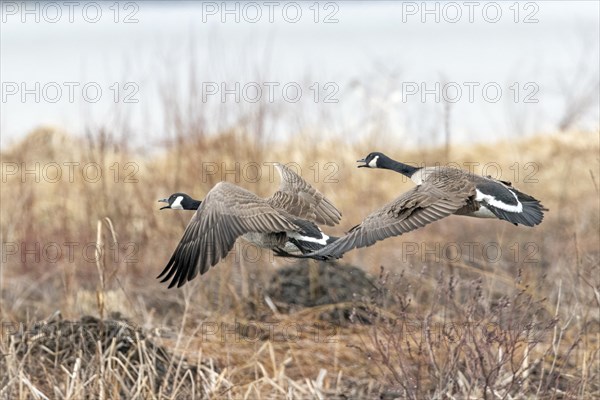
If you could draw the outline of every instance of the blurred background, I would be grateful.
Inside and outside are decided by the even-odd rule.
[[[0,352],[0,398],[95,397],[160,398],[196,397],[231,398],[422,398],[543,397],[590,398],[599,396],[600,306],[599,192],[600,162],[600,6],[598,2],[185,2],[94,3],[3,2],[0,30],[1,118],[1,180]],[[355,169],[355,161],[376,150],[413,165],[451,165],[507,181],[550,208],[541,225],[531,229],[502,222],[453,216],[409,234],[349,253],[336,264],[279,259],[240,240],[225,260],[181,289],[168,290],[157,279],[193,213],[160,210],[157,200],[180,190],[200,199],[219,181],[228,180],[267,198],[278,188],[272,162],[288,163],[339,207],[344,217],[339,226],[322,228],[330,235],[341,235],[377,208],[414,186],[410,181],[388,171]],[[79,330],[65,342],[58,339],[66,321]],[[35,324],[54,327],[39,335]],[[290,338],[282,327],[291,327],[299,334]],[[133,329],[121,343],[123,325]],[[83,361],[87,367],[66,375]]]
[[[373,132],[391,136],[396,144],[415,146],[437,144],[450,134],[453,141],[505,138],[577,127],[596,128],[598,117],[598,9],[598,3],[586,1],[572,3],[546,1],[497,6],[434,3],[354,2],[294,6],[228,2],[124,3],[117,6],[60,8],[4,4],[2,35],[2,70],[5,98],[2,103],[2,146],[12,142],[40,125],[58,126],[76,134],[92,128],[110,127],[139,147],[156,148],[179,132],[172,104],[177,102],[182,122],[201,122],[200,128],[211,133],[240,126],[247,129],[236,115],[265,113],[260,135],[279,138],[307,131],[356,139]],[[285,83],[299,84],[303,92],[295,104],[292,86],[287,102],[283,93]],[[242,102],[230,94],[221,102],[221,81],[231,91],[239,83]],[[42,90],[47,83],[59,84],[47,87],[39,100],[25,90],[34,90],[36,81]],[[271,100],[266,82],[276,82]],[[254,85],[243,87],[254,81],[264,92],[257,95]],[[219,83],[215,92],[208,83]],[[8,82],[19,85],[17,92]]]

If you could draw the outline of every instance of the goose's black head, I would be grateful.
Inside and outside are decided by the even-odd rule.
[[[161,209],[194,210],[197,210],[201,203],[201,201],[196,200],[192,198],[188,195],[184,193],[174,193],[168,198],[158,200],[158,202],[168,203],[168,205],[160,208]]]
[[[364,158],[356,161],[364,164],[358,165],[358,168],[364,167],[373,168],[382,168],[387,160],[389,159],[387,156],[380,152],[373,152],[369,154]]]
[[[390,158],[384,154],[380,152],[373,152],[363,159],[356,161],[363,164],[357,166],[360,167],[376,168],[392,170],[411,178],[416,171],[420,169],[394,160]]]

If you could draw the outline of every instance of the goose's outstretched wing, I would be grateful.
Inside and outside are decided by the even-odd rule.
[[[275,165],[281,176],[281,183],[279,189],[267,200],[269,204],[275,208],[284,210],[293,215],[300,218],[309,220],[318,224],[323,224],[331,226],[338,224],[341,218],[341,213],[325,196],[313,187],[300,176],[289,168],[282,164],[277,163]]]
[[[299,228],[282,213],[269,205],[267,201],[244,189],[226,182],[221,182],[210,191],[192,218],[185,231],[182,238],[166,266],[159,276],[165,282],[171,279],[170,288],[175,285],[179,287],[188,281],[192,280],[198,273],[203,274],[225,257],[232,248],[237,238],[242,235],[249,232],[268,233],[290,231],[294,231]]]
[[[358,225],[354,227],[344,236],[318,251],[306,254],[302,257],[327,259],[338,258],[351,249],[369,246],[378,241],[414,230],[450,215],[465,205],[470,197],[475,196],[475,186],[466,179],[456,179],[456,176],[448,176],[432,174],[420,185],[403,194],[396,199],[370,214]]]

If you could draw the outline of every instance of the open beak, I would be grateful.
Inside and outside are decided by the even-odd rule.
[[[166,209],[170,208],[170,204],[169,206],[168,203],[168,199],[159,199],[158,202],[160,202],[167,203],[167,206],[161,207],[160,210],[165,209]]]
[[[361,165],[356,166],[359,168],[363,167],[367,167],[368,166],[366,162],[366,159],[361,159],[356,161],[358,162],[356,163],[364,163]]]

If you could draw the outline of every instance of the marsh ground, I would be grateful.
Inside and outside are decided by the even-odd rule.
[[[51,129],[40,129],[2,151],[2,266],[0,272],[0,316],[2,321],[0,398],[283,398],[589,398],[600,396],[599,159],[598,132],[556,133],[488,144],[414,150],[374,145],[370,138],[354,143],[311,141],[302,136],[268,147],[242,132],[226,132],[216,136],[193,135],[168,144],[162,153],[140,154],[104,131],[81,140]],[[200,198],[218,181],[229,180],[267,197],[279,184],[270,162],[294,162],[302,176],[332,199],[344,214],[342,224],[326,232],[340,235],[371,211],[413,185],[388,171],[356,170],[354,160],[381,149],[396,159],[419,164],[448,163],[513,182],[516,187],[539,198],[550,211],[537,228],[516,227],[504,222],[452,216],[415,232],[348,253],[336,266],[322,267],[311,261],[299,267],[239,241],[233,252],[207,274],[179,289],[168,290],[156,280],[192,214],[158,210],[157,199],[181,190]],[[287,297],[273,295],[284,279],[299,279],[306,290]],[[353,265],[361,270],[340,283],[332,269]],[[308,304],[289,304],[292,296],[307,298]]]

